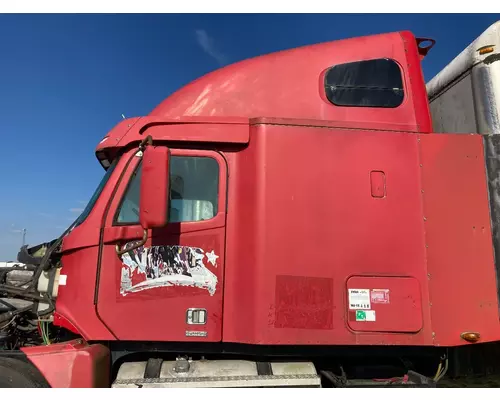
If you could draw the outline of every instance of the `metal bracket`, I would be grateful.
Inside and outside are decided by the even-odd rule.
[[[128,248],[125,244],[124,248],[120,248],[120,244],[116,244],[115,248],[117,255],[121,257],[124,254],[130,251],[138,248],[144,245],[146,242],[148,238],[148,230],[144,229],[143,233],[143,237],[140,241],[129,247]]]

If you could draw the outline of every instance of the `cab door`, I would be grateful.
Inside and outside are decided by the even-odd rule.
[[[139,210],[141,167],[141,153],[135,150],[129,152],[130,161],[111,201],[103,223],[98,280],[97,312],[104,323],[119,340],[178,341],[221,341],[222,331],[222,309],[226,208],[227,168],[224,158],[216,151],[200,150],[170,149],[170,202],[164,206],[169,208],[169,223],[165,228],[148,230],[145,245],[120,254],[125,250],[135,245],[143,236],[143,231],[139,223]]]

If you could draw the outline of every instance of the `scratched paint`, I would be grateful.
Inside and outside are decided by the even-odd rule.
[[[216,293],[217,276],[208,269],[204,263],[205,256],[211,265],[216,267],[218,256],[213,251],[207,252],[201,248],[173,245],[175,246],[163,246],[141,247],[130,251],[122,255],[122,263],[120,293],[124,296],[130,293],[161,287],[172,286],[189,286],[207,290],[211,296]],[[131,247],[133,242],[126,245]]]

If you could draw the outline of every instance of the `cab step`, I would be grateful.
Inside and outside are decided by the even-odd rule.
[[[116,379],[112,384],[112,388],[176,388],[187,387],[208,388],[229,387],[238,388],[253,387],[257,388],[272,387],[295,387],[317,388],[321,387],[321,380],[313,363],[309,362],[256,362],[240,360],[189,360],[185,358],[180,358],[174,361],[170,361],[152,358],[147,361],[137,362],[127,362],[121,365],[118,371]]]

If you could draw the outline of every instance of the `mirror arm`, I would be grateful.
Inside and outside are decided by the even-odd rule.
[[[145,244],[148,238],[148,230],[144,228],[143,236],[142,240],[136,243],[132,246],[128,248],[126,246],[122,249],[121,249],[119,244],[116,244],[115,249],[118,256],[121,256],[126,253],[142,246]]]
[[[153,143],[152,137],[153,136],[149,135],[143,139],[140,143],[139,145],[139,149],[140,151],[144,151],[146,147],[146,146],[154,144]]]

